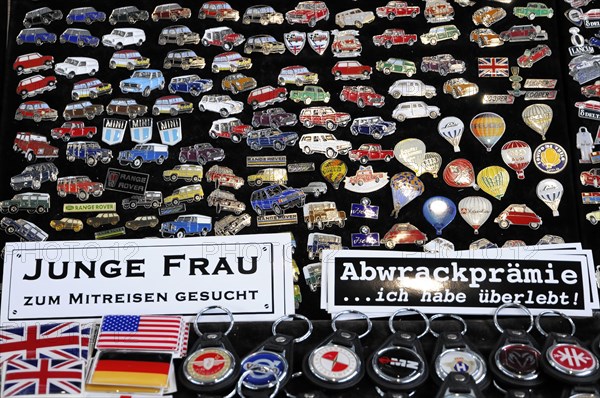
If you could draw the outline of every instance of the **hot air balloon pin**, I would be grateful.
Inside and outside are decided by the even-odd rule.
[[[446,197],[442,196],[435,196],[430,198],[424,203],[422,211],[425,218],[435,229],[437,235],[441,235],[444,228],[452,222],[456,215],[457,209],[453,201]]]
[[[532,152],[530,147],[526,142],[518,140],[512,140],[503,145],[500,153],[505,164],[516,172],[518,179],[525,179],[524,170],[530,164],[532,157]]]
[[[534,151],[533,158],[534,163],[538,169],[547,174],[555,174],[564,170],[568,161],[568,157],[566,152],[563,147],[558,144],[551,142],[550,142],[539,145]]]
[[[462,135],[464,131],[464,124],[459,118],[452,116],[444,117],[438,124],[438,132],[440,136],[441,136],[453,146],[454,152],[460,152],[460,148],[459,146]]]
[[[418,175],[420,175],[421,167],[426,151],[426,147],[424,142],[418,139],[410,138],[401,141],[396,144],[394,148],[394,154],[397,160],[406,167]]]
[[[480,188],[491,196],[499,200],[501,200],[506,191],[510,181],[510,176],[506,169],[499,166],[489,166],[480,171],[477,176],[477,182]]]
[[[526,107],[522,113],[522,118],[526,125],[542,136],[542,140],[546,140],[546,134],[551,124],[553,117],[553,112],[551,107],[545,104],[533,104]]]
[[[472,164],[467,159],[459,158],[448,163],[443,172],[443,178],[447,185],[458,188],[463,188],[472,187],[476,190],[479,190],[479,186],[475,182],[475,172]]]
[[[474,230],[474,234],[479,234],[479,229],[487,220],[491,214],[492,210],[492,203],[486,198],[479,196],[469,196],[461,200],[458,205],[458,211],[461,216]]]
[[[536,193],[539,199],[543,201],[552,211],[554,217],[558,217],[559,213],[558,209],[564,190],[563,186],[560,182],[555,179],[549,178],[550,179],[545,179],[539,182],[536,188]]]
[[[338,189],[340,184],[346,175],[348,170],[347,165],[342,160],[336,159],[326,159],[321,165],[320,170],[323,177],[327,181],[333,185],[334,189]]]
[[[394,175],[390,180],[390,187],[391,187],[394,209],[391,214],[392,217],[398,217],[399,211],[407,204],[424,192],[424,185],[420,179],[413,173],[409,172],[402,172]]]
[[[492,112],[485,112],[477,115],[471,120],[470,127],[472,133],[479,142],[485,147],[488,152],[491,152],[492,148],[500,139],[503,135],[506,129],[506,124],[503,118],[497,114]]]

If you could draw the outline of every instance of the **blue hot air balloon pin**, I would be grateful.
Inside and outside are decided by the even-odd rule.
[[[455,204],[449,199],[443,196],[435,196],[426,200],[423,206],[423,214],[426,219],[436,230],[437,235],[441,235],[444,228],[452,222],[456,215],[457,211]]]
[[[424,184],[413,172],[401,172],[393,176],[390,181],[390,185],[392,192],[392,196],[394,207],[391,216],[398,217],[398,214],[401,208],[420,195],[424,192]]]

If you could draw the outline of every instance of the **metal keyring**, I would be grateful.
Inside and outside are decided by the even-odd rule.
[[[467,331],[467,325],[463,318],[457,315],[453,314],[434,314],[429,320],[431,325],[436,319],[444,317],[448,317],[458,321],[462,324],[463,328],[463,330],[459,334],[464,335]],[[435,338],[439,337],[439,333],[435,332],[431,326],[430,327],[430,332]]]
[[[536,328],[544,337],[548,337],[548,333],[541,327],[541,323],[540,321],[543,316],[547,314],[553,314],[567,320],[571,326],[572,331],[570,336],[573,336],[576,332],[576,328],[575,324],[571,318],[567,315],[559,311],[553,310],[547,310],[539,313],[535,319],[535,324]]]
[[[221,306],[215,305],[201,309],[196,316],[193,326],[195,331],[198,336],[201,336],[203,333],[200,331],[198,326],[199,320],[204,313],[211,310],[218,309],[222,311],[229,317],[230,321],[229,327],[224,333],[225,337],[229,334],[233,328],[234,324],[234,319],[233,315],[230,310]]]
[[[279,324],[283,321],[288,320],[292,320],[297,319],[305,321],[308,325],[308,331],[304,335],[293,340],[294,343],[299,343],[307,339],[312,333],[313,329],[313,325],[311,321],[306,317],[302,315],[298,314],[292,314],[290,315],[285,315],[279,318],[273,323],[272,328],[272,334],[275,335],[277,334],[276,329]]]
[[[494,324],[497,329],[500,333],[504,333],[504,329],[500,325],[498,319],[498,315],[500,311],[506,308],[517,308],[522,310],[528,315],[530,322],[528,329],[527,328],[526,333],[528,333],[532,330],[534,323],[534,318],[531,312],[528,308],[521,304],[517,303],[505,303],[496,309],[493,318]]]
[[[336,322],[339,317],[346,314],[351,314],[351,313],[360,315],[361,317],[365,318],[365,319],[367,323],[367,330],[362,334],[358,336],[359,338],[360,339],[364,337],[369,334],[372,329],[372,322],[369,317],[365,314],[359,311],[355,310],[344,310],[335,315],[332,320],[331,325],[332,328],[334,332],[337,331]]]
[[[402,313],[414,313],[420,315],[424,319],[426,327],[424,331],[419,335],[418,334],[417,339],[422,337],[429,332],[430,328],[430,323],[429,319],[425,314],[418,310],[410,308],[403,308],[405,309],[400,309],[393,313],[388,320],[388,325],[390,330],[393,334],[397,333],[393,325],[394,319],[397,316]]]
[[[253,364],[250,368],[243,372],[239,379],[237,383],[236,390],[237,393],[240,397],[245,398],[242,392],[242,388],[244,379],[249,375],[254,372],[270,373],[274,376],[276,383],[275,388],[273,392],[268,398],[275,398],[279,392],[280,388],[280,382],[278,374],[278,369],[271,366],[259,365]]]

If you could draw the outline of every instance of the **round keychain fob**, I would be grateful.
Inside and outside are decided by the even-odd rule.
[[[426,381],[429,371],[425,358],[425,354],[419,339],[429,332],[429,319],[424,313],[414,309],[400,309],[391,315],[387,323],[392,334],[371,356],[367,362],[367,373],[376,385],[383,391],[396,392],[412,392]],[[421,315],[425,322],[425,329],[420,335],[411,332],[397,331],[393,324],[395,317],[404,314],[415,314]]]
[[[575,325],[571,318],[563,313],[556,311],[544,311],[539,314],[535,320],[536,327],[541,334],[546,337],[546,341],[543,347],[541,362],[542,368],[550,377],[566,384],[575,385],[594,384],[600,377],[600,369],[598,360],[592,352],[583,346],[581,342],[574,336],[576,329]],[[550,315],[559,316],[568,321],[571,327],[571,334],[564,334],[553,332],[546,332],[541,325],[541,319],[546,315]]]
[[[199,394],[215,394],[224,393],[233,388],[240,370],[239,358],[227,336],[232,330],[234,323],[233,315],[228,309],[218,306],[211,306],[203,309],[198,313],[193,326],[198,338],[194,345],[178,370],[179,379],[185,387]],[[199,321],[203,314],[212,310],[219,310],[225,313],[229,318],[229,326],[225,332],[212,332],[202,333],[198,325]]]
[[[524,392],[541,385],[544,380],[542,376],[540,364],[541,354],[537,343],[529,333],[533,329],[534,319],[529,309],[520,304],[512,303],[506,303],[497,308],[494,314],[494,324],[497,330],[502,334],[499,339],[489,358],[490,370],[494,378],[494,385],[502,392],[521,390]],[[518,329],[504,329],[499,325],[498,316],[501,311],[508,308],[515,308],[524,312],[529,318],[529,325],[526,330]]]
[[[435,397],[438,398],[485,398],[472,376],[468,373],[456,372],[449,372]]]
[[[444,317],[448,317],[457,320],[462,324],[463,330],[459,332],[444,331],[437,334],[431,327],[430,331],[432,335],[438,339],[434,351],[431,376],[434,382],[439,385],[443,383],[447,376],[452,372],[456,372],[468,374],[472,376],[479,389],[483,390],[490,384],[490,378],[487,372],[487,367],[484,359],[480,353],[476,351],[468,340],[464,335],[467,330],[467,324],[462,318],[456,315],[450,315],[436,314],[429,319],[431,323],[437,319]]]
[[[274,388],[278,390],[283,389],[285,385],[290,379],[292,375],[293,353],[294,344],[299,343],[307,339],[312,332],[313,326],[309,319],[299,314],[282,316],[273,323],[272,328],[272,336],[263,342],[242,360],[241,365],[244,375],[240,380],[239,387],[244,392],[244,396],[268,396],[269,392]],[[287,335],[278,333],[277,328],[280,323],[286,320],[292,320],[299,319],[305,321],[308,326],[308,331],[302,336],[297,338]],[[265,372],[265,368],[271,370]]]
[[[358,311],[352,310],[348,310],[338,313],[332,320],[331,326],[334,332],[325,339],[314,349],[305,356],[303,363],[303,372],[306,378],[316,385],[324,389],[339,390],[349,388],[359,383],[365,373],[363,348],[360,339],[366,336],[372,329],[372,323],[368,316]],[[361,336],[345,329],[337,329],[336,322],[342,315],[351,313],[361,315],[367,321],[367,329]]]
[[[588,386],[581,386],[569,387],[565,389],[561,398],[600,398],[600,391],[597,386],[590,385]]]

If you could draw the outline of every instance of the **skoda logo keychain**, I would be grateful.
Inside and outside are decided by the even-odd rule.
[[[234,323],[233,315],[228,309],[218,306],[211,306],[203,309],[197,314],[193,327],[199,337],[192,348],[179,369],[178,376],[183,385],[189,389],[198,393],[208,394],[223,393],[233,388],[240,370],[239,359],[227,336],[232,330]],[[225,313],[229,318],[229,325],[225,333],[219,332],[202,333],[198,325],[203,314],[213,310],[219,310]]]
[[[282,389],[292,376],[293,354],[294,343],[299,343],[307,339],[312,334],[313,326],[309,319],[299,314],[282,316],[274,322],[272,326],[272,336],[263,342],[241,361],[241,366],[244,373],[240,380],[238,390],[244,391],[246,395],[253,396],[266,396],[269,390],[274,388],[277,390]],[[292,336],[281,334],[277,332],[277,328],[280,323],[286,320],[292,320],[299,319],[305,321],[308,326],[308,330],[303,336],[296,338]],[[271,369],[265,372],[265,368]]]
[[[472,376],[468,373],[454,372],[450,372],[444,380],[435,398],[485,398]]]
[[[513,303],[506,303],[497,308],[494,314],[494,324],[497,330],[502,334],[496,346],[491,353],[489,363],[496,387],[503,392],[515,390],[527,391],[542,384],[543,380],[540,367],[541,353],[537,343],[529,333],[533,329],[534,319],[530,311],[524,305]],[[498,316],[501,311],[508,308],[516,308],[524,312],[529,318],[529,325],[526,330],[516,329],[504,329],[499,325]]]
[[[583,346],[579,340],[574,337],[576,330],[575,324],[570,317],[563,313],[556,311],[544,311],[539,314],[535,320],[536,327],[541,334],[546,337],[546,341],[543,347],[541,363],[543,371],[553,378],[561,382],[572,385],[589,384],[596,382],[600,377],[599,364],[598,360],[592,352]],[[562,334],[554,332],[546,332],[541,325],[541,318],[550,315],[559,316],[568,321],[571,327],[571,334]]]
[[[412,393],[427,380],[429,372],[425,359],[425,354],[419,339],[429,332],[429,319],[424,313],[414,309],[399,309],[389,318],[388,325],[392,334],[371,356],[368,361],[367,372],[370,377],[381,390],[387,391]],[[410,332],[396,330],[393,323],[396,316],[415,313],[421,316],[425,322],[425,329],[420,335]]]
[[[325,339],[313,350],[306,355],[303,362],[303,370],[305,377],[318,386],[325,389],[339,390],[349,388],[355,385],[361,380],[365,373],[363,348],[360,339],[366,336],[372,329],[372,323],[368,316],[361,312],[353,310],[347,310],[339,313],[332,319],[331,325],[334,332]],[[367,321],[367,329],[361,336],[345,329],[337,329],[336,322],[344,314],[358,314]]]
[[[487,368],[484,360],[481,354],[475,350],[464,335],[467,330],[467,324],[460,316],[437,314],[430,318],[431,323],[437,319],[444,317],[448,317],[457,320],[462,324],[463,330],[460,332],[452,332],[446,331],[438,333],[434,331],[433,326],[430,330],[431,334],[438,339],[435,348],[432,363],[432,378],[437,385],[441,384],[451,372],[456,372],[470,374],[473,378],[478,386],[481,390],[485,389],[490,383],[490,379],[487,373]]]

